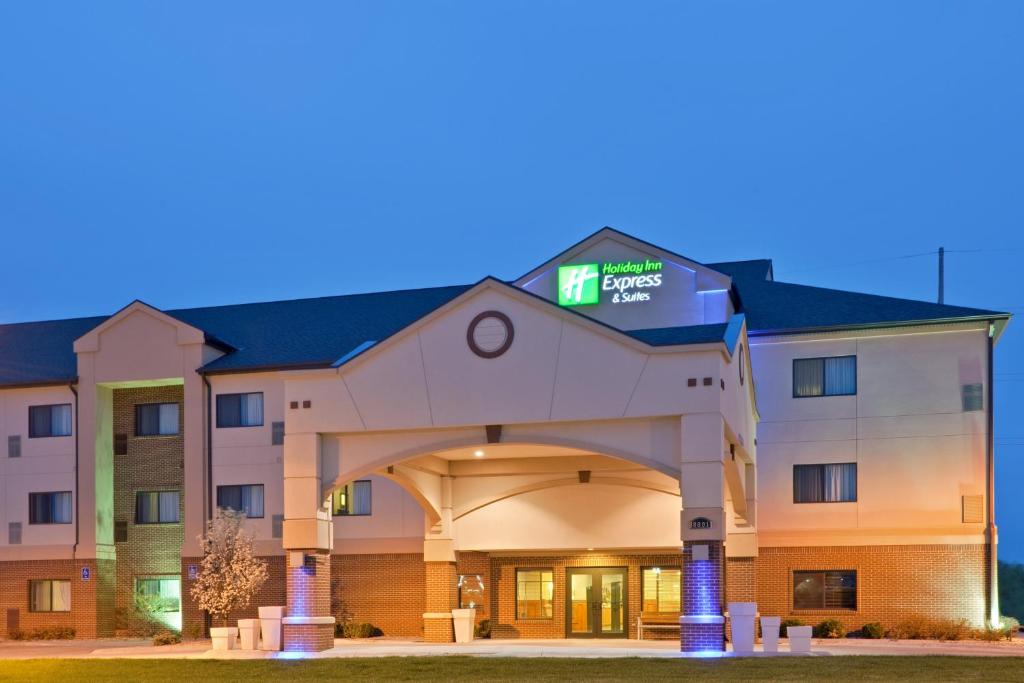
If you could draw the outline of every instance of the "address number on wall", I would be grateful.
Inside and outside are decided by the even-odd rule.
[[[711,520],[707,518],[703,517],[698,517],[690,520],[690,529],[711,529],[713,525]]]

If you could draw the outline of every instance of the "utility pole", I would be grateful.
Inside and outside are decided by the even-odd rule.
[[[938,304],[944,304],[944,247],[939,247],[938,252]]]

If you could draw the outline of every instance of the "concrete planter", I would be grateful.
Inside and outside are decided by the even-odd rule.
[[[213,650],[232,650],[236,648],[236,644],[238,633],[238,627],[214,627],[210,629]]]
[[[282,606],[270,606],[266,607],[259,607],[258,612],[260,619],[260,629],[262,633],[262,638],[261,649],[265,651],[280,651],[282,646],[282,621],[286,608]]]
[[[812,626],[789,626],[787,629],[787,635],[789,639],[790,647],[790,651],[794,653],[806,653],[810,652],[811,646]]]
[[[778,652],[781,617],[760,617],[763,651],[767,653],[774,653]]]
[[[754,653],[755,616],[757,611],[756,603],[746,602],[733,602],[728,604],[729,614],[731,626],[732,642],[734,654],[747,655]]]
[[[470,642],[474,639],[475,617],[475,609],[453,609],[452,612],[453,619],[454,633],[456,643],[466,643]]]
[[[260,619],[239,619],[238,624],[240,645],[242,650],[255,650],[258,648],[260,636]]]

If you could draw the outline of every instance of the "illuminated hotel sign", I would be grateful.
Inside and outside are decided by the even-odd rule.
[[[663,279],[663,262],[647,259],[642,261],[630,261],[580,264],[560,266],[558,270],[558,305],[565,306],[593,305],[601,303],[602,294],[613,304],[643,302],[652,299],[650,289],[661,287]]]

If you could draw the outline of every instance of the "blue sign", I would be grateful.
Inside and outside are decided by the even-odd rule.
[[[89,567],[82,567],[81,572],[81,577],[82,581],[90,581],[91,572]]]
[[[196,580],[198,577],[198,570],[197,565],[193,564],[188,564],[188,576],[189,580]]]

